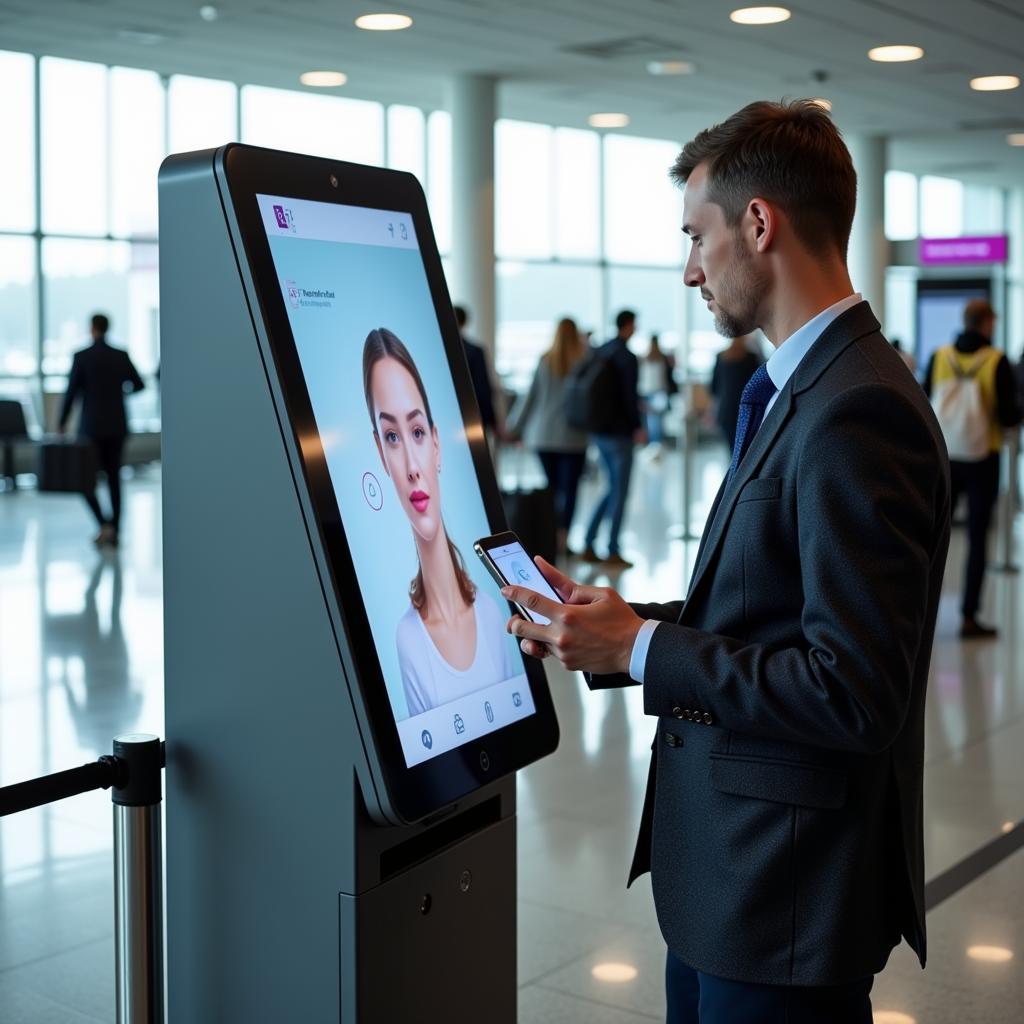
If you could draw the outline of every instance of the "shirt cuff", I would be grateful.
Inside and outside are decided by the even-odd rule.
[[[630,659],[629,674],[632,679],[641,684],[644,682],[644,673],[646,661],[651,641],[656,627],[661,623],[657,620],[648,619],[644,621],[635,639]]]

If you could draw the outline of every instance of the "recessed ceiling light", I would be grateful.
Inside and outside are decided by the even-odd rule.
[[[300,75],[301,84],[312,87],[324,88],[344,86],[348,79],[346,74],[336,71],[309,71]]]
[[[695,67],[691,62],[682,60],[669,60],[667,61],[652,61],[647,63],[647,69],[650,74],[659,76],[686,75],[694,73]]]
[[[996,75],[973,78],[970,82],[971,88],[977,91],[1002,91],[1015,89],[1019,87],[1020,83],[1019,77],[1014,75]]]
[[[831,101],[825,98],[814,98],[811,102],[827,111],[831,112],[833,108],[833,105]]]
[[[207,4],[199,7],[199,15],[202,20],[209,22],[213,22],[217,20],[219,16],[219,11],[217,7],[213,5]]]
[[[630,120],[628,115],[624,113],[596,113],[589,116],[588,122],[591,127],[598,128],[622,128],[628,126]]]
[[[370,31],[395,31],[409,28],[413,23],[413,19],[406,15],[394,13],[364,14],[355,20],[356,27]]]
[[[117,37],[123,41],[142,46],[154,46],[159,44],[164,41],[164,35],[157,32],[140,29],[123,29],[117,31]]]
[[[1007,136],[1007,142],[1012,146],[1024,146],[1024,132],[1020,133],[1014,133]],[[1003,823],[1001,830],[1003,834],[1007,834],[1013,831],[1016,826],[1013,821],[1007,821]]]
[[[901,45],[886,45],[873,48],[868,51],[868,56],[872,61],[881,62],[905,62],[917,60],[924,56],[923,48],[913,45]]]
[[[625,983],[635,980],[638,975],[637,969],[633,966],[628,964],[615,962],[596,964],[592,969],[591,974],[597,980],[612,983]]]
[[[747,25],[763,25],[780,23],[791,19],[791,11],[786,8],[777,6],[762,6],[738,9],[730,12],[730,20],[735,23]]]
[[[1013,959],[1013,952],[1009,949],[1004,947],[980,945],[968,947],[967,953],[968,957],[977,961],[991,963],[1004,963]]]
[[[916,1019],[912,1016],[902,1012],[885,1010],[877,1011],[873,1011],[873,1020],[874,1024],[916,1024]]]

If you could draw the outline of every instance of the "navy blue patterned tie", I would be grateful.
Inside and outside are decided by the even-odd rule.
[[[734,448],[727,478],[731,481],[739,466],[762,422],[767,405],[777,390],[767,371],[766,364],[762,364],[754,373],[744,388],[741,399]]]

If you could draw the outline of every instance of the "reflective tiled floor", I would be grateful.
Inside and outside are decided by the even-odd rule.
[[[90,542],[90,518],[78,499],[25,492],[0,495],[0,785],[82,763],[108,750],[111,736],[128,729],[163,733],[159,469],[152,467],[126,484],[126,536],[119,556],[98,556]],[[526,1024],[622,1024],[663,1019],[662,969],[664,954],[645,877],[626,892],[624,883],[647,770],[651,730],[637,691],[589,693],[578,678],[554,669],[550,675],[563,733],[558,753],[521,774],[519,789],[519,1019]],[[114,1021],[109,796],[99,792],[0,821],[0,1020],[3,1024]],[[1022,577],[991,574],[985,611],[1003,630],[996,644],[962,644],[955,637],[962,542],[956,534],[940,617],[928,711],[926,798],[927,867],[931,879],[1024,818],[1024,677]],[[930,964],[923,973],[905,946],[875,985],[876,1020],[893,1024],[996,1024],[1019,1020],[1024,1001],[1024,853],[1018,851],[929,914]],[[629,598],[668,599],[680,596],[697,544],[672,538],[682,532],[682,489],[679,457],[668,455],[661,462],[638,461],[623,548],[638,564],[614,581]],[[694,463],[693,530],[699,530],[724,468],[721,453],[709,448]],[[628,963],[637,970],[634,980],[617,984],[595,980],[591,968],[608,961]],[[969,947],[994,946],[1014,953],[1006,962],[971,959]],[[589,484],[581,500],[581,523],[595,496]],[[605,574],[584,569],[579,577],[604,584]]]

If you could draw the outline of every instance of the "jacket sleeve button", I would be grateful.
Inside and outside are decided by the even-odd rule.
[[[713,721],[712,716],[708,713],[703,714],[703,722],[707,725],[711,725]]]
[[[678,719],[684,718],[684,712],[680,707],[676,706],[672,708],[672,715]]]

